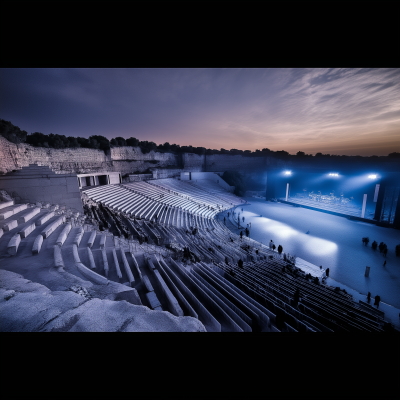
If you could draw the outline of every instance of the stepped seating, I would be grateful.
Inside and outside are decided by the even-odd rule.
[[[297,315],[297,319],[303,314],[292,311],[293,299],[295,288],[299,288],[301,292],[302,302],[302,307],[313,319],[319,323],[321,330],[346,331],[354,330],[367,331],[381,331],[379,323],[367,313],[362,311],[353,301],[341,298],[341,295],[332,295],[332,291],[322,286],[318,286],[300,278],[294,280],[282,275],[281,268],[281,264],[267,260],[260,263],[252,264],[244,264],[244,269],[240,270],[236,265],[230,265],[228,266],[220,264],[219,268],[227,273],[234,272],[234,279],[245,285],[260,296],[265,298],[276,306],[277,305],[284,309],[292,315]]]
[[[15,205],[13,204],[0,209],[0,221],[5,220],[14,215],[22,211],[27,209],[27,204],[19,204]]]

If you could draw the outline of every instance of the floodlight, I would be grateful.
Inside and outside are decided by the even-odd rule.
[[[376,179],[377,177],[377,175],[375,174],[371,174],[373,175],[369,175],[368,178],[371,179]]]
[[[338,176],[338,173],[329,173],[329,176]]]
[[[285,171],[285,175],[291,175],[291,171]]]

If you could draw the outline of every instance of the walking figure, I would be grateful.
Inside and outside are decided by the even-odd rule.
[[[383,264],[384,267],[386,264],[386,259]]]
[[[240,234],[241,240],[243,236],[243,232],[241,230]]]
[[[372,293],[368,292],[367,299],[368,305],[370,302],[371,298],[371,294]]]
[[[226,226],[226,218],[224,216],[224,223]]]

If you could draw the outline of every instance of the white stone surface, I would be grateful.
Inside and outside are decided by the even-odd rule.
[[[41,234],[37,236],[33,244],[32,251],[33,254],[38,254],[40,252],[42,245],[43,241],[43,237]]]
[[[49,237],[54,230],[61,224],[66,221],[64,216],[61,216],[58,218],[44,229],[41,234],[45,239]]]
[[[58,237],[56,244],[61,247],[64,243],[71,229],[71,224],[66,224],[64,228]]]
[[[38,226],[42,225],[55,215],[55,213],[54,212],[50,212],[41,217],[40,219],[36,220],[36,226]]]
[[[11,201],[1,201],[0,204],[0,209],[14,205],[14,201],[13,200]]]
[[[90,248],[91,247],[87,247],[87,251],[89,260],[90,266],[91,269],[95,269],[96,267],[96,266],[92,252]]]
[[[102,234],[100,238],[100,249],[103,249],[105,246],[106,239],[106,235],[104,234]]]
[[[27,222],[28,221],[40,212],[40,208],[36,207],[32,209],[28,209],[26,213],[24,213],[24,215],[19,216],[17,220],[18,224],[22,224]]]
[[[36,227],[35,222],[32,222],[20,230],[19,233],[21,237],[22,238],[26,238],[30,233],[36,229]]]
[[[76,233],[73,241],[73,244],[76,244],[78,247],[80,243],[83,235],[84,231],[82,227],[80,227]]]
[[[5,223],[4,223],[2,228],[4,232],[7,232],[13,229],[18,226],[18,224],[17,220],[10,220]]]
[[[114,247],[112,251],[113,255],[114,262],[116,269],[118,278],[121,279],[122,279],[122,275],[119,264],[115,248]]]
[[[18,250],[19,245],[21,241],[21,237],[19,233],[15,233],[17,234],[13,235],[8,244],[7,248],[10,255],[16,255]]]
[[[93,245],[96,237],[96,231],[92,231],[88,241],[87,246],[90,248],[92,248]]]
[[[57,245],[55,245],[54,248],[54,264],[58,271],[63,271],[65,266],[64,263],[62,255],[61,248]]]

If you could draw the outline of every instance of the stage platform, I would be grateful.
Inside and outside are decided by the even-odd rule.
[[[366,219],[361,217],[361,210],[354,209],[353,207],[347,207],[343,205],[333,205],[300,199],[290,197],[287,202],[284,198],[277,199],[279,202],[288,204],[309,209],[343,217],[373,224],[377,224],[377,221],[373,220],[373,215],[369,215]]]

